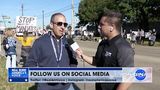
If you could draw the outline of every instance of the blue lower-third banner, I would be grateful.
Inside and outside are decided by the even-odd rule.
[[[65,67],[67,68],[9,68],[8,71],[8,82],[35,82],[54,83],[58,83],[56,82],[63,83],[94,83],[98,82],[103,83],[116,83],[123,82],[142,83],[151,83],[152,81],[152,68],[150,67],[133,67],[115,68],[71,68]]]

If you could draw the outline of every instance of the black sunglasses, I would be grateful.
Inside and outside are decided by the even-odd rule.
[[[68,25],[68,23],[58,22],[52,22],[58,26],[62,26],[63,23],[64,27],[67,27]]]

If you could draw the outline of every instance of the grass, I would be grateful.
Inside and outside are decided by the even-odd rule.
[[[0,56],[0,83],[1,81],[0,86],[0,90],[34,90],[36,89],[32,86],[35,84],[31,83],[9,83],[7,80],[7,71],[5,67],[6,59],[4,56]]]

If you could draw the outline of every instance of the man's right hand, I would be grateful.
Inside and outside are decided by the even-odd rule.
[[[77,53],[78,58],[82,59],[83,50],[82,52],[81,48],[78,48],[78,50],[77,48],[75,52]]]

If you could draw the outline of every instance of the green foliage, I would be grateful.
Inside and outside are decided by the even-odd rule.
[[[105,8],[107,4],[106,0],[83,0],[80,2],[79,9],[79,15],[80,23],[84,23],[81,25],[84,25],[88,23],[93,23],[97,21],[98,19],[99,14],[102,12],[102,8]]]
[[[81,0],[79,7],[79,13],[78,15],[80,20],[79,25],[83,25],[83,26],[87,24],[88,23],[97,23],[98,17],[101,12],[106,8],[119,11],[123,14],[124,17],[123,18],[127,19],[126,21],[130,22],[134,22],[139,23],[142,27],[147,27],[148,22],[153,21],[151,22],[158,21],[160,18],[160,0]],[[141,25],[142,24],[144,25]]]

